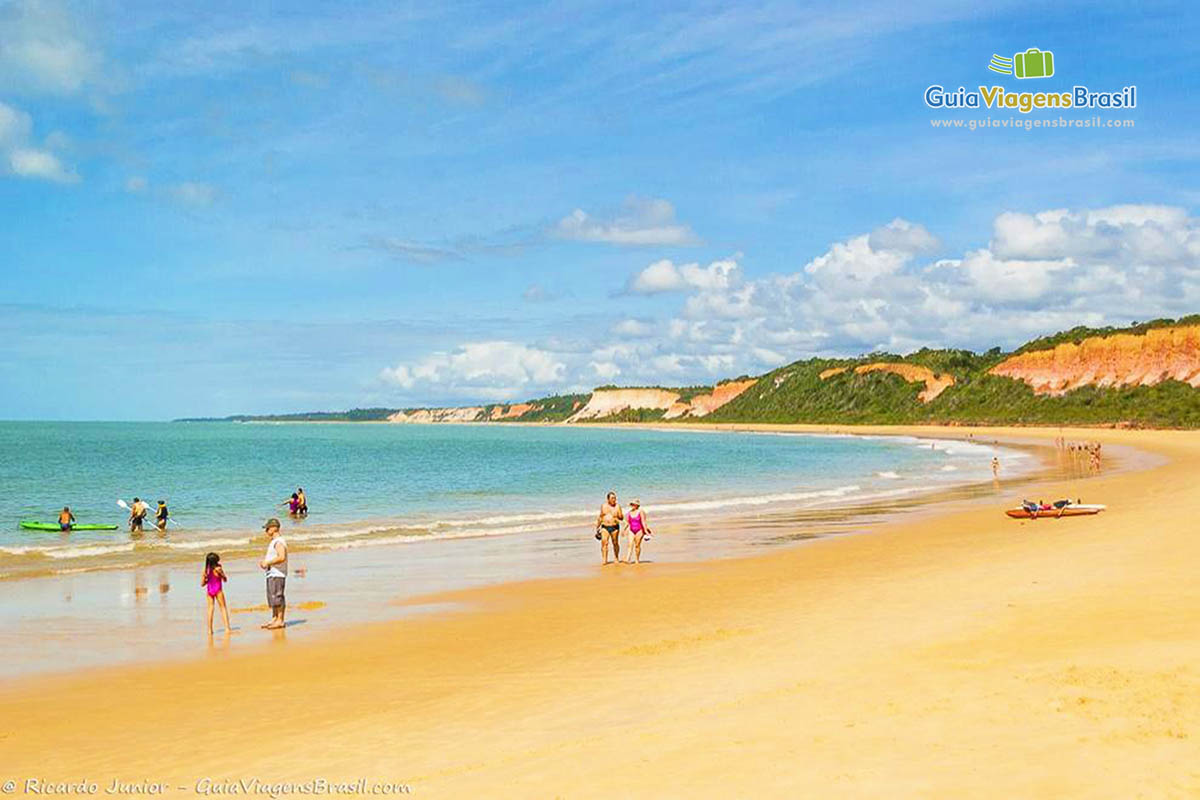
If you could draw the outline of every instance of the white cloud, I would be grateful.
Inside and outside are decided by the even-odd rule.
[[[80,177],[71,169],[64,165],[59,156],[46,147],[40,147],[32,142],[32,120],[25,112],[0,102],[0,173],[22,178],[46,180],[61,183],[75,183]],[[48,144],[63,143],[62,137],[48,137]]]
[[[1194,313],[1200,297],[1200,219],[1174,207],[1130,205],[1079,211],[1053,210],[1035,214],[1001,214],[995,219],[991,243],[953,258],[931,259],[939,244],[924,227],[902,220],[834,244],[793,272],[748,278],[735,258],[702,265],[657,261],[630,277],[628,290],[644,294],[681,293],[671,314],[652,323],[624,317],[608,328],[580,333],[577,342],[538,352],[556,368],[542,372],[545,392],[618,381],[626,385],[704,383],[744,373],[757,374],[793,360],[814,355],[851,355],[878,350],[906,352],[925,346],[971,347],[1014,346],[1038,335],[1079,325],[1125,324],[1133,320]],[[451,357],[442,353],[397,374],[395,382],[415,389],[449,385],[463,370],[450,367]],[[536,380],[477,374],[474,381],[456,378],[459,397],[485,397],[489,387],[536,387]],[[420,384],[420,370],[438,377],[437,383]],[[524,347],[508,341],[506,349]]]
[[[79,180],[78,176],[64,167],[58,157],[47,151],[28,148],[17,148],[9,152],[9,164],[11,172],[19,177],[32,178],[38,178],[63,183],[73,183]]]
[[[626,201],[621,212],[608,219],[594,217],[581,209],[576,209],[553,228],[553,234],[559,238],[577,241],[609,243],[630,246],[675,245],[690,245],[698,243],[698,239],[690,227],[677,221],[673,205],[667,200],[635,197],[630,197]]]
[[[889,251],[913,254],[929,254],[935,252],[940,246],[940,241],[924,227],[901,218],[897,218],[886,225],[873,231],[868,238],[868,243],[874,251]]]
[[[636,294],[655,294],[669,292],[701,290],[727,290],[740,285],[742,279],[740,268],[736,260],[730,259],[715,261],[704,267],[695,262],[678,265],[668,259],[662,259],[651,264],[631,278],[627,285],[627,291]]]
[[[627,318],[620,321],[613,326],[611,330],[613,334],[623,338],[645,338],[653,335],[658,328],[652,323],[640,320]]]
[[[507,399],[537,388],[549,388],[566,378],[566,366],[556,353],[510,341],[496,340],[465,343],[452,352],[434,353],[417,362],[383,369],[380,375],[382,380],[405,390],[474,392],[485,399]]]
[[[28,138],[32,129],[31,117],[24,112],[0,102],[0,147],[7,148],[23,144]]]
[[[621,369],[614,362],[608,361],[603,362],[593,361],[588,364],[597,379],[601,381],[611,381],[617,378],[621,373]]]
[[[98,79],[103,60],[98,50],[90,44],[83,28],[62,3],[51,0],[18,0],[0,8],[0,83],[10,89],[55,94],[75,94]]]

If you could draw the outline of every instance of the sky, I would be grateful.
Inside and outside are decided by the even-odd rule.
[[[800,358],[937,347],[1012,347],[1045,332],[1200,312],[1200,109],[1194,99],[1200,67],[1200,12],[1192,3],[1082,2],[546,3],[85,3],[0,0],[0,419],[136,419],[507,401],[606,385],[693,385],[765,371]],[[1115,91],[1136,85],[1136,109],[931,109],[924,100],[929,85],[1026,92]],[[1029,80],[988,71],[989,60],[1032,48],[1054,53],[1055,76]],[[1101,125],[1026,128],[1025,120],[1094,120]],[[997,127],[933,127],[950,119]]]

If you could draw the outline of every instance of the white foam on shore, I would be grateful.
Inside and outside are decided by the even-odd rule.
[[[58,559],[80,558],[94,556],[100,556],[122,552],[129,552],[134,549],[135,543],[130,542],[122,544],[95,544],[54,548],[47,548],[41,552],[48,557]]]
[[[167,548],[179,550],[205,550],[216,547],[239,547],[248,546],[255,544],[249,537],[239,539],[220,539],[166,542],[157,543]]]

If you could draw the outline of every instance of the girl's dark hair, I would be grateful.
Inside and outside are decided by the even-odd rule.
[[[208,577],[220,564],[220,555],[214,552],[210,552],[206,555],[205,562],[205,581]]]
[[[295,492],[293,492],[291,496],[292,499],[298,499],[298,494]]]

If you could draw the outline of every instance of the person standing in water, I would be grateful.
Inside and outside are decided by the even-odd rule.
[[[138,497],[135,497],[130,509],[129,524],[130,533],[139,533],[143,531],[143,523],[149,511],[148,505]]]
[[[158,531],[165,532],[167,527],[169,515],[169,510],[164,500],[158,500],[157,509],[155,515],[155,525]]]
[[[619,535],[624,514],[622,509],[617,502],[617,497],[615,492],[610,491],[607,495],[605,501],[600,510],[597,522],[597,530],[596,535],[601,543],[601,552],[604,565],[609,563],[608,552],[610,539],[611,541],[615,560],[619,562]]]
[[[280,534],[280,521],[272,517],[264,524],[263,528],[268,538],[267,549],[259,567],[265,571],[267,600],[272,614],[272,619],[261,627],[265,629],[282,629],[285,625],[284,619],[286,607],[285,594],[285,585],[288,572],[288,555],[286,542]]]
[[[302,487],[298,487],[296,494],[298,502],[298,514],[303,517],[308,515],[308,507],[306,495]]]
[[[279,504],[281,506],[287,506],[289,516],[296,517],[299,515],[300,501],[297,493],[293,492],[290,498]]]
[[[62,512],[59,513],[58,521],[60,525],[60,530],[64,532],[70,532],[75,521],[75,518],[70,510],[69,506],[64,506]]]
[[[991,467],[994,479],[998,479],[998,475],[1000,467],[1000,463],[998,457],[993,457],[991,463]]]
[[[630,510],[627,515],[627,523],[630,534],[630,551],[627,558],[627,563],[635,564],[640,562],[641,549],[644,538],[650,535],[646,516],[640,505],[640,500],[636,498],[630,501]]]

